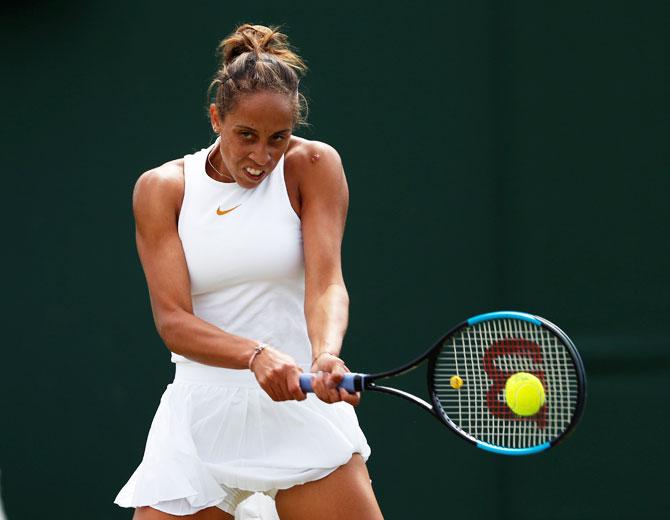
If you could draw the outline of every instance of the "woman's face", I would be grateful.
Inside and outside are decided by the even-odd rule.
[[[254,188],[268,176],[287,149],[292,132],[293,114],[292,100],[289,95],[268,91],[242,94],[237,101],[235,108],[221,120],[214,104],[210,106],[211,123],[216,133],[220,135],[219,149],[212,152],[211,160],[225,181],[233,181],[245,188]]]

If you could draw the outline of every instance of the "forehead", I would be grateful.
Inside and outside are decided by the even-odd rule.
[[[263,91],[243,94],[238,98],[234,109],[226,115],[224,122],[232,126],[243,126],[263,132],[275,132],[292,128],[293,118],[293,104],[290,95],[275,92]]]

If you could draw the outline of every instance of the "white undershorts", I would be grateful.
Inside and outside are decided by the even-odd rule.
[[[227,494],[223,501],[215,506],[225,512],[243,520],[255,518],[266,520],[272,520],[278,517],[274,503],[274,498],[279,490],[273,490],[262,492],[255,492],[229,488],[225,486],[221,486]],[[197,513],[199,509],[195,508],[189,504],[190,503],[184,498],[163,502],[150,506],[154,509],[170,514],[180,516],[189,515]],[[237,507],[242,506],[239,511]]]

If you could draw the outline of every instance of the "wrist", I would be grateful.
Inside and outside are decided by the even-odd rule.
[[[326,355],[331,356],[337,357],[337,356],[327,351],[323,351],[313,356],[312,361],[312,365],[313,365],[318,362],[318,361],[321,357]]]
[[[338,361],[342,366],[346,366],[343,360],[337,355],[333,353],[327,351],[323,351],[313,357],[312,362],[312,367],[318,367],[319,363],[326,359],[332,359]]]
[[[269,345],[265,343],[259,342],[255,347],[249,359],[248,363],[248,367],[251,372],[254,372],[253,367],[255,362],[257,358]]]

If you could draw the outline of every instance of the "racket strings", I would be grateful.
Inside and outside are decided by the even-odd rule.
[[[436,359],[433,376],[433,390],[444,412],[455,425],[475,439],[502,447],[523,448],[535,446],[557,438],[569,427],[576,409],[579,391],[577,373],[574,362],[566,346],[550,330],[523,320],[498,319],[481,322],[464,328],[446,340]],[[514,414],[505,401],[504,388],[507,378],[518,372],[528,372],[539,378],[545,390],[545,403],[535,415],[525,418]],[[459,374],[464,384],[457,390],[450,385],[450,377]]]

